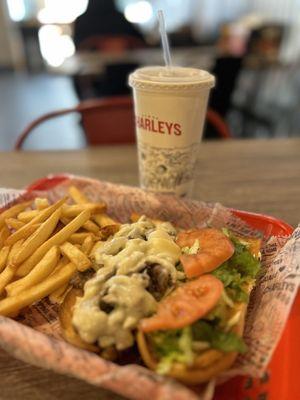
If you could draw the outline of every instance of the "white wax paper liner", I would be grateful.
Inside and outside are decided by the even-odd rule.
[[[169,399],[180,400],[200,398],[197,394],[174,380],[159,376],[143,367],[136,365],[121,366],[104,360],[93,354],[76,348],[61,340],[57,313],[58,307],[46,299],[23,311],[17,322],[5,317],[0,317],[0,345],[15,357],[32,364],[76,377],[97,386],[112,390],[129,398],[151,400]],[[244,338],[248,346],[248,351],[244,356],[239,356],[234,366],[221,379],[238,375],[249,375],[256,378],[262,375],[280,338],[299,284],[300,246],[300,228],[297,228],[291,237],[272,237],[264,242],[262,253],[263,272],[251,296],[247,314]],[[260,232],[254,230],[224,207],[220,205],[181,199],[172,196],[147,193],[140,189],[117,185],[69,175],[68,179],[46,192],[39,192],[38,196],[46,196],[53,201],[65,194],[70,185],[77,185],[92,201],[103,200],[108,204],[108,213],[122,222],[128,221],[131,213],[135,212],[157,218],[168,220],[182,228],[207,226],[222,227],[226,226],[238,234],[259,236]],[[11,189],[0,189],[0,206],[2,207],[12,202],[17,202],[24,197],[24,192]]]

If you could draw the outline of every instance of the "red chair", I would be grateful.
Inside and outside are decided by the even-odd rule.
[[[122,144],[135,143],[135,131],[133,105],[132,98],[127,96],[125,97],[112,97],[104,99],[97,99],[89,100],[79,103],[76,107],[63,109],[45,114],[32,122],[28,126],[21,134],[18,138],[15,144],[15,150],[21,150],[26,139],[36,127],[47,120],[75,112],[80,114],[87,141],[89,145]],[[209,109],[207,112],[207,122],[213,126],[222,139],[229,139],[231,136],[229,129],[223,119],[214,111]]]
[[[212,124],[210,125],[215,129],[221,139],[231,139],[232,135],[228,126],[224,120],[219,113],[218,113],[212,109],[209,108],[207,111],[206,118],[208,124]]]

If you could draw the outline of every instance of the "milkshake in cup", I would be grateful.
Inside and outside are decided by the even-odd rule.
[[[197,158],[198,147],[202,137],[210,89],[214,86],[215,80],[213,76],[204,70],[180,67],[165,67],[156,66],[137,69],[129,77],[129,84],[133,89],[138,154],[139,164],[140,184],[142,188],[151,191],[175,194],[180,196],[191,195],[195,173],[195,166]]]

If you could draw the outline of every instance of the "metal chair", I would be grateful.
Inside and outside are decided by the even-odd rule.
[[[24,143],[33,130],[45,121],[72,113],[79,113],[81,116],[82,125],[89,145],[122,144],[129,144],[135,142],[135,130],[133,106],[132,98],[128,96],[112,97],[100,99],[87,100],[80,103],[75,107],[71,108],[63,109],[48,113],[38,118],[29,124],[19,136],[15,144],[15,150],[22,150]],[[207,122],[212,125],[222,139],[228,139],[232,137],[229,129],[223,119],[214,111],[210,109],[207,112]]]

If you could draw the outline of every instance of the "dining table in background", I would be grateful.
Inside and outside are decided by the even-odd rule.
[[[195,171],[196,176],[194,198],[210,202],[219,202],[228,207],[272,215],[296,227],[300,219],[300,139],[259,140],[235,140],[203,142],[200,147],[197,165]],[[138,185],[138,172],[135,146],[108,146],[83,149],[76,151],[53,151],[0,153],[0,187],[23,188],[35,180],[47,175],[66,172],[127,185]],[[0,350],[0,363],[1,399],[10,400],[53,400],[58,398],[62,400],[104,400],[108,399],[121,400],[120,396],[92,386],[73,378],[59,375],[54,372],[31,366],[9,356],[5,351]]]
[[[59,66],[47,66],[48,71],[53,74],[72,75],[100,75],[104,73],[107,65],[111,65],[128,63],[146,66],[151,65],[164,65],[163,54],[161,48],[146,48],[144,49],[135,49],[118,52],[78,51],[72,56],[68,58]],[[200,68],[205,70],[209,70],[213,67],[216,56],[216,48],[213,46],[195,46],[193,47],[181,47],[172,49],[172,61],[174,65],[179,65],[185,67],[191,67]]]

